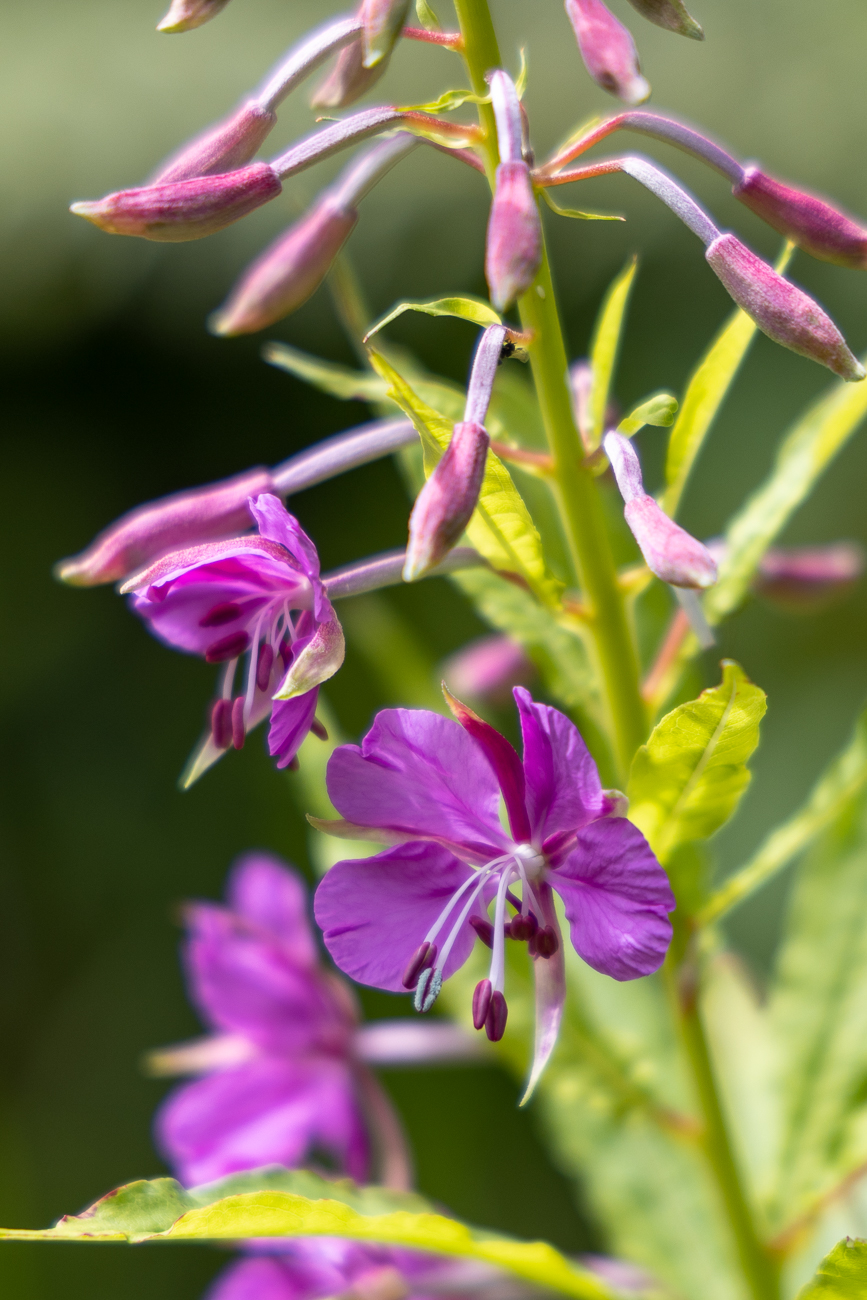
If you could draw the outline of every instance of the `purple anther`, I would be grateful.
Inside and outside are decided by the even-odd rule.
[[[256,681],[259,691],[263,692],[267,690],[271,675],[275,655],[272,645],[266,642],[261,645],[259,649],[256,671]]]
[[[221,626],[235,620],[241,612],[241,606],[235,601],[226,601],[215,605],[199,621],[199,626],[203,628]]]
[[[615,17],[600,0],[565,0],[566,11],[572,25],[582,58],[589,73],[599,86],[629,104],[639,104],[650,95],[650,86],[641,74],[636,46],[630,33]]]
[[[492,993],[484,1025],[488,1039],[493,1042],[497,1042],[502,1039],[505,1031],[508,1013],[506,1001],[502,992],[497,990]]]
[[[494,195],[492,200],[486,238],[485,271],[493,302],[498,311],[506,311],[515,300],[529,289],[539,269],[542,247],[541,225],[529,167],[522,159],[500,164],[496,170]]]
[[[508,928],[510,937],[515,940],[526,942],[533,938],[539,929],[537,920],[534,914],[530,913],[520,913],[512,918]]]
[[[559,946],[559,942],[555,931],[552,926],[546,926],[538,930],[534,938],[535,950],[540,957],[547,959],[557,952]]]
[[[158,31],[168,33],[179,33],[195,29],[218,15],[227,4],[229,0],[172,0],[169,10],[157,27]]]
[[[310,726],[311,733],[323,742],[329,740],[329,734],[326,727],[315,716]]]
[[[420,945],[409,962],[403,974],[402,981],[404,988],[411,990],[416,987],[420,975],[423,970],[430,967],[436,959],[437,947],[426,941]]]
[[[250,640],[248,633],[244,631],[239,631],[211,644],[205,652],[205,660],[209,663],[216,663],[226,661],[238,657],[246,651]]]
[[[468,386],[464,417],[465,421],[484,425],[507,331],[505,326],[493,325],[486,328],[481,335],[474,357]]]
[[[417,497],[409,522],[409,537],[403,574],[405,581],[411,582],[421,578],[442,561],[458,540],[469,522],[477,503],[483,480],[489,444],[488,434],[481,424],[460,421],[454,428],[449,446]]]
[[[472,1012],[474,1028],[479,1031],[485,1026],[492,999],[492,985],[490,979],[483,979],[475,987],[472,1003]]]
[[[634,8],[647,20],[662,28],[696,40],[704,40],[704,34],[700,25],[688,12],[681,0],[629,0]]]
[[[865,379],[865,369],[849,349],[841,333],[820,306],[805,293],[783,277],[731,234],[726,233],[719,236],[706,250],[706,259],[731,296],[765,334],[782,345],[825,366],[846,381],[855,382]]]
[[[233,701],[231,709],[231,726],[233,747],[237,750],[243,749],[246,735],[246,728],[244,714],[245,701],[243,696],[239,696]]]
[[[205,237],[233,223],[281,193],[282,184],[275,170],[268,163],[256,163],[228,173],[126,190],[110,194],[100,201],[74,203],[69,209],[109,233],[133,236],[163,242],[183,242]]]
[[[816,258],[855,269],[867,269],[867,229],[817,195],[794,188],[769,176],[756,166],[752,165],[745,169],[742,181],[733,187],[733,194],[764,221]]]
[[[468,919],[470,925],[476,933],[478,937],[488,948],[492,949],[494,933],[493,926],[489,920],[477,915],[472,915]]]
[[[523,161],[523,124],[520,103],[514,83],[509,75],[503,70],[496,70],[488,75],[487,79],[490,86],[491,103],[496,123],[500,163],[506,163]]]
[[[221,750],[228,749],[232,741],[232,702],[228,699],[222,698],[215,701],[212,708],[210,720],[211,732],[214,745]]]

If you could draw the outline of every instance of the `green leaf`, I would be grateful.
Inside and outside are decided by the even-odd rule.
[[[130,1184],[108,1195],[81,1215],[63,1218],[56,1227],[45,1230],[0,1230],[1,1238],[23,1240],[129,1241],[234,1240],[246,1238],[328,1236],[387,1243],[491,1264],[530,1282],[582,1300],[605,1300],[613,1295],[609,1288],[544,1242],[524,1242],[479,1231],[437,1213],[419,1196],[376,1188],[357,1188],[346,1180],[332,1183],[303,1171],[264,1170],[237,1176],[187,1192],[170,1178]]]
[[[414,311],[437,317],[444,316],[455,317],[467,320],[481,326],[501,324],[501,316],[486,302],[479,297],[464,296],[422,301],[405,301],[400,303],[377,321],[368,331],[363,341],[367,342],[371,337],[406,311]]]
[[[814,1277],[798,1293],[797,1300],[862,1300],[867,1293],[867,1241],[848,1237],[836,1244],[821,1262]]]
[[[637,268],[637,258],[632,257],[608,289],[596,323],[590,353],[592,372],[592,384],[588,407],[591,443],[590,450],[599,445],[604,429],[604,420],[619,349],[626,309]]]
[[[575,209],[561,207],[551,198],[548,188],[541,188],[541,194],[548,207],[557,215],[570,218],[586,220],[599,220],[624,221],[625,217],[615,214],[603,214],[587,212]]]
[[[617,432],[630,438],[646,425],[665,427],[673,424],[678,408],[678,402],[672,394],[660,392],[646,399],[632,410],[618,425]]]
[[[525,505],[504,465],[493,453],[489,451],[478,504],[467,528],[468,539],[496,570],[514,573],[524,579],[542,604],[558,605],[560,584],[548,573],[539,536]],[[430,474],[450,441],[453,426],[451,421],[426,404],[401,375],[379,354],[371,350],[371,362],[388,384],[387,394],[413,422],[421,438],[426,476]]]
[[[418,19],[421,25],[428,30],[437,31],[442,30],[439,21],[435,13],[426,0],[416,0],[416,11]]]
[[[467,102],[479,105],[490,103],[490,94],[481,96],[468,89],[452,89],[444,92],[434,101],[418,104],[400,106],[398,112],[410,112],[419,111],[435,113],[457,109]]]
[[[709,591],[703,602],[709,622],[716,623],[735,610],[744,598],[763,554],[779,535],[801,503],[805,500],[826,468],[858,428],[867,414],[867,383],[853,384],[837,381],[830,389],[789,432],[780,446],[773,469],[763,485],[749,499],[729,525],[725,535],[725,552],[719,567],[719,582]]]
[[[767,706],[765,694],[750,682],[736,662],[724,661],[721,685],[703,692],[696,700],[677,707],[658,723],[646,744],[639,749],[634,759],[627,792],[630,798],[630,818],[642,831],[664,864],[678,846],[709,837],[731,817],[752,776],[746,765],[759,740],[759,724]]]
[[[717,920],[751,895],[807,848],[824,829],[829,826],[867,785],[867,709],[858,718],[854,736],[845,750],[835,758],[815,786],[803,807],[769,835],[749,863],[734,874],[716,891],[696,918],[701,925]]]
[[[662,509],[674,518],[691,470],[710,428],[724,401],[757,330],[753,321],[743,310],[737,309],[717,336],[689,380],[679,417],[670,437],[666,466],[667,487],[661,499]],[[775,266],[779,274],[784,272],[794,249],[794,244],[786,244]]]
[[[519,101],[523,99],[526,89],[528,73],[528,68],[525,47],[521,46],[519,50],[519,57],[520,65],[519,72],[515,80],[515,89],[517,97]]]

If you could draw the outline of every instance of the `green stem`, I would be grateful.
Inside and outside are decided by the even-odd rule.
[[[640,693],[640,665],[623,593],[620,588],[598,491],[591,475],[584,467],[584,452],[574,418],[565,345],[544,241],[541,265],[533,285],[518,303],[523,327],[533,335],[529,358],[554,465],[552,485],[587,608],[587,630],[606,701],[621,780],[625,780],[635,751],[646,739],[649,718]],[[503,66],[487,0],[454,0],[464,42],[464,56],[475,93],[487,94],[486,72]],[[485,150],[488,175],[492,183],[499,158],[492,106],[480,105],[480,120],[486,131]]]

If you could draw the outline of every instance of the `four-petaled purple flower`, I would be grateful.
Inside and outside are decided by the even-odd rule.
[[[196,902],[185,911],[189,934],[183,955],[192,999],[212,1035],[151,1054],[150,1066],[158,1074],[194,1073],[203,1076],[172,1093],[156,1115],[157,1144],[181,1180],[190,1186],[263,1165],[297,1166],[313,1158],[325,1158],[328,1166],[363,1181],[369,1174],[373,1146],[381,1180],[395,1186],[409,1185],[409,1163],[399,1121],[367,1063],[410,1062],[468,1056],[476,1045],[454,1025],[391,1021],[360,1025],[355,999],[341,978],[320,965],[306,910],[306,889],[300,878],[269,854],[251,853],[238,860],[228,880],[228,906]]]
[[[120,590],[133,593],[132,606],[157,637],[173,647],[224,665],[219,695],[212,708],[209,731],[191,761],[183,783],[189,785],[230,747],[241,748],[247,731],[270,715],[269,750],[280,769],[291,764],[303,739],[314,726],[319,684],[339,669],[344,653],[344,635],[321,582],[319,560],[313,543],[277,497],[267,493],[249,500],[249,508],[258,526],[258,534],[204,544],[168,554],[128,581]],[[232,696],[238,662],[247,656],[246,679],[239,694]]]
[[[673,898],[665,873],[639,830],[619,815],[623,797],[602,789],[595,764],[576,728],[559,710],[534,702],[525,688],[514,689],[523,733],[524,763],[505,737],[447,694],[457,722],[428,711],[395,709],[381,711],[361,745],[337,748],[328,765],[328,793],[345,822],[317,823],[330,832],[377,840],[393,846],[371,858],[337,863],[318,885],[314,913],[334,962],[356,981],[393,991],[414,987],[417,1010],[431,1007],[443,982],[467,960],[477,936],[493,948],[490,975],[476,987],[473,1004],[474,1025],[497,1041],[505,1029],[504,954],[506,937],[528,941],[533,960],[537,992],[536,1050],[528,1091],[533,1087],[556,1041],[565,993],[564,963],[552,890],[562,898],[574,948],[591,967],[621,981],[646,975],[659,968],[670,941]],[[498,814],[502,794],[511,832],[503,830]],[[486,909],[494,902],[493,924]]]

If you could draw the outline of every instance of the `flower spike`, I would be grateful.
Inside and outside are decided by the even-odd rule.
[[[565,0],[566,11],[572,25],[582,58],[589,73],[599,86],[629,104],[639,104],[650,95],[650,86],[641,74],[636,47],[630,32],[615,17],[601,0]]]
[[[172,0],[169,10],[157,27],[158,31],[168,33],[178,33],[192,30],[206,23],[215,17],[226,7],[228,0]]]
[[[529,167],[523,156],[523,123],[521,109],[514,84],[506,72],[499,70],[489,76],[492,104],[497,126],[500,157],[487,231],[485,269],[492,300],[499,311],[504,311],[530,287],[537,273],[541,259],[541,225]]]

